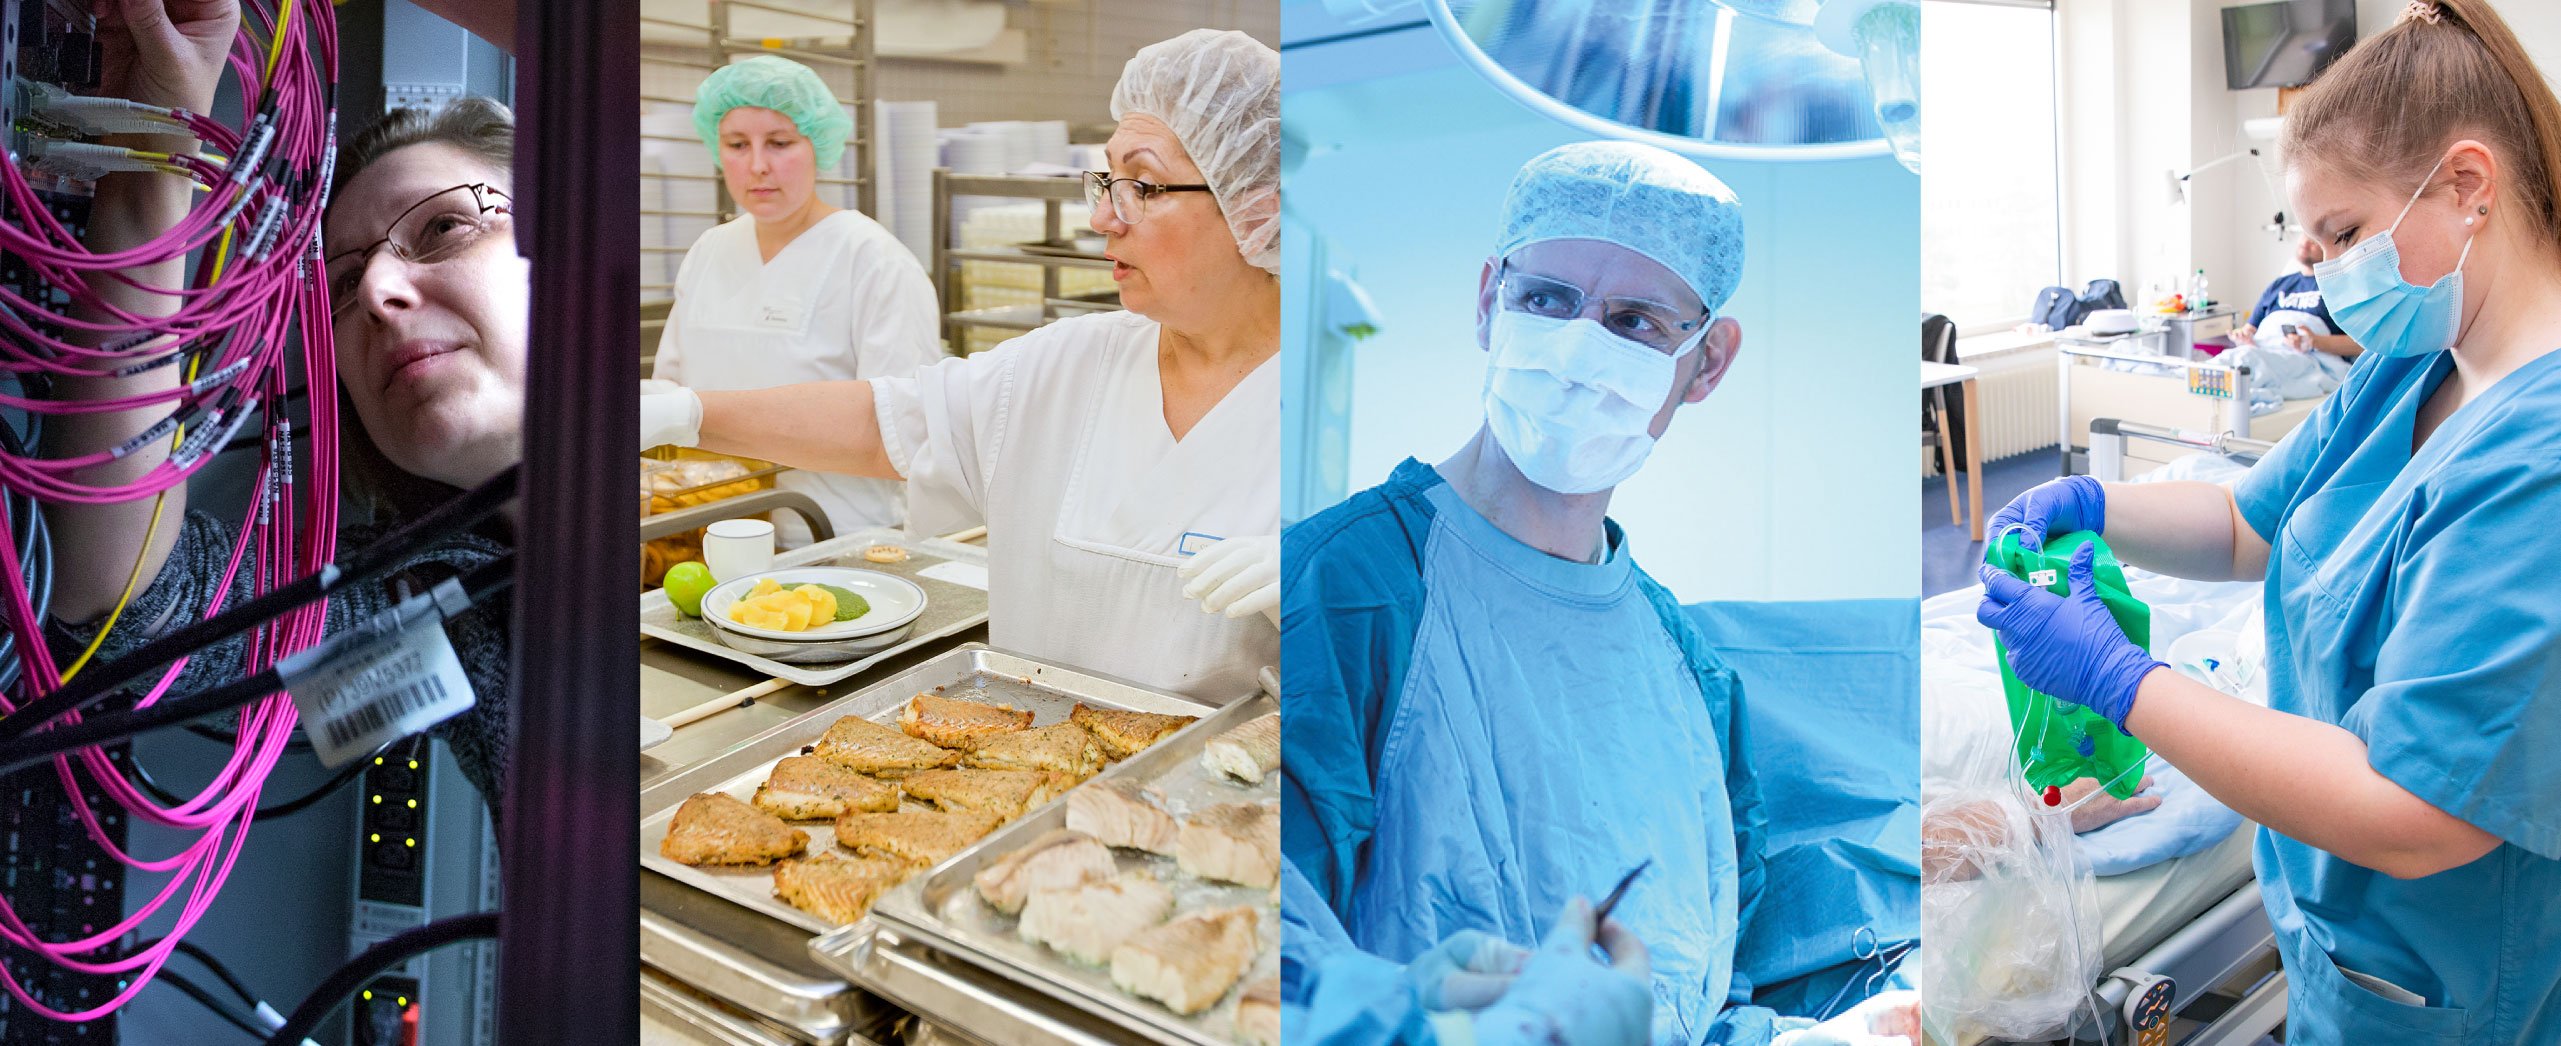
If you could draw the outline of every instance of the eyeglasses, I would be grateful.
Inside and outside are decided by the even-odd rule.
[[[1205,184],[1160,185],[1133,178],[1113,178],[1106,172],[1087,172],[1087,197],[1089,205],[1099,211],[1109,202],[1111,215],[1122,223],[1136,225],[1146,218],[1147,200],[1165,193],[1178,192],[1209,192],[1212,188]]]
[[[1690,335],[1709,319],[1711,311],[1702,305],[1693,316],[1686,310],[1660,302],[1636,297],[1590,298],[1581,287],[1556,279],[1505,269],[1498,271],[1497,298],[1502,309],[1553,319],[1569,320],[1585,314],[1587,302],[1599,301],[1601,326],[1619,337],[1668,355],[1682,347]]]
[[[357,303],[361,283],[376,251],[388,248],[393,256],[415,266],[431,266],[460,255],[500,228],[501,219],[512,214],[512,198],[506,193],[486,183],[468,183],[437,191],[411,205],[392,221],[388,235],[360,248],[340,252],[327,259],[326,268],[333,320],[344,317]]]

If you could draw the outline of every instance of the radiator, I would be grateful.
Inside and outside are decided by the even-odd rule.
[[[2047,346],[1999,355],[1972,364],[1980,367],[1977,396],[1982,416],[1976,425],[1983,445],[1980,455],[1985,462],[2056,446],[2060,405],[2054,349]],[[1937,475],[1935,452],[1924,451],[1924,475]],[[1949,402],[1955,403],[1962,394],[1956,385],[1945,388]]]

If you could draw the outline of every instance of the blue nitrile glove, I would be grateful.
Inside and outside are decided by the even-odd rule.
[[[2070,596],[2058,596],[1986,563],[1979,571],[1986,592],[1977,612],[1978,622],[1997,631],[2008,652],[2010,666],[2021,682],[2034,690],[2087,707],[2123,730],[2140,683],[2153,669],[2168,667],[2130,640],[2097,595],[2094,574],[2095,544],[2085,545],[2073,557],[2067,573]]]
[[[2102,533],[2105,525],[2105,497],[2102,483],[2093,477],[2077,475],[2041,483],[2013,499],[1991,518],[1986,536],[1996,544],[2004,533],[2013,528],[2019,529],[2021,546],[2041,551],[2043,539],[2050,534],[2083,531]]]
[[[1600,935],[1615,965],[1603,967],[1589,956],[1596,934],[1591,902],[1578,897],[1566,905],[1557,922],[1502,997],[1475,1017],[1477,1046],[1646,1046],[1651,1035],[1650,961],[1635,937],[1613,921],[1608,934]]]

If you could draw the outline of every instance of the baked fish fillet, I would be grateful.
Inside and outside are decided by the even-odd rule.
[[[1257,911],[1249,906],[1193,911],[1130,937],[1111,952],[1110,967],[1113,983],[1126,992],[1158,1001],[1179,1015],[1194,1015],[1215,1003],[1234,985],[1259,950]]]
[[[1257,784],[1281,763],[1281,727],[1278,713],[1272,713],[1252,720],[1209,742],[1204,749],[1201,762],[1209,769],[1235,777],[1251,784]]]
[[[1172,890],[1143,870],[1071,888],[1030,891],[1022,909],[1016,932],[1025,940],[1042,944],[1062,954],[1092,964],[1103,964],[1124,940],[1164,920],[1174,907]]]
[[[831,819],[848,811],[895,811],[900,805],[899,786],[853,772],[816,756],[788,756],[779,761],[767,779],[759,785],[752,798],[753,805],[776,816],[792,820]]]
[[[1248,1046],[1278,1046],[1281,1032],[1280,1003],[1280,983],[1278,974],[1270,974],[1249,983],[1241,994],[1235,1018],[1237,1037]]]
[[[674,814],[659,849],[662,856],[691,865],[763,864],[799,853],[808,844],[808,832],[792,828],[778,818],[725,793],[705,792],[686,798]]]
[[[932,802],[942,810],[985,812],[1009,821],[1075,787],[1075,777],[1053,771],[962,769],[938,769],[916,772],[900,781],[906,795]]]
[[[782,860],[774,870],[774,891],[779,898],[839,926],[861,919],[880,895],[912,874],[917,866],[901,860],[851,856],[830,852],[811,857]]]
[[[920,865],[936,864],[976,841],[1001,823],[1001,819],[989,814],[970,812],[908,811],[887,813],[850,812],[837,818],[835,829],[837,844],[865,855],[895,858]]]
[[[963,762],[969,766],[989,769],[1044,770],[1072,774],[1080,781],[1099,772],[1103,765],[1101,744],[1083,728],[1072,723],[1058,724],[1006,734],[989,740],[965,756]]]
[[[1277,804],[1262,802],[1217,804],[1194,812],[1181,823],[1175,853],[1178,867],[1185,875],[1267,889],[1278,880],[1281,829]]]
[[[814,747],[813,754],[847,769],[884,778],[896,778],[917,770],[949,766],[957,762],[959,754],[906,735],[898,730],[855,716],[838,719]]]
[[[1030,728],[1034,714],[1007,706],[940,697],[930,693],[920,693],[909,702],[899,717],[899,725],[905,733],[941,747],[964,750],[973,749],[990,738]]]
[[[1139,787],[1125,780],[1096,781],[1068,793],[1066,827],[1090,836],[1109,846],[1137,849],[1160,854],[1173,854],[1178,840],[1178,825],[1170,815],[1147,799]]]
[[[1160,714],[1137,711],[1097,708],[1078,702],[1071,711],[1070,722],[1084,728],[1100,742],[1108,759],[1115,761],[1127,758],[1197,721],[1198,717]]]
[[[982,868],[972,880],[980,896],[991,906],[1008,915],[1018,914],[1033,890],[1071,888],[1112,877],[1118,869],[1109,848],[1083,834],[1063,829],[1045,833],[1029,844]]]

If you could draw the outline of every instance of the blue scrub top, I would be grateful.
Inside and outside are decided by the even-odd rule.
[[[1656,1042],[1763,1042],[1772,1031],[1770,1011],[1749,1006],[1751,980],[1732,969],[1737,932],[1763,890],[1761,801],[1744,756],[1739,685],[1667,593],[1634,567],[1615,523],[1601,564],[1568,563],[1518,543],[1466,506],[1429,466],[1408,459],[1386,483],[1291,528],[1283,537],[1284,851],[1300,872],[1360,949],[1402,963],[1450,933],[1473,928],[1532,945],[1570,894],[1596,895],[1640,859],[1657,861],[1617,913],[1647,943],[1656,973]]]
[[[2296,272],[2283,275],[2270,283],[2249,316],[2248,323],[2254,327],[2259,326],[2270,313],[2279,310],[2299,311],[2314,316],[2327,325],[2326,329],[2315,333],[2336,333],[2339,328],[2325,305],[2317,280],[2313,275]]]
[[[2257,839],[2256,868],[2290,977],[2289,1043],[2561,1043],[2561,587],[2561,543],[2551,539],[2561,506],[2561,351],[2533,360],[2454,413],[2413,453],[2414,417],[2453,368],[2450,353],[2410,358],[2366,354],[2341,388],[2234,487],[2235,500],[2248,523],[2272,545],[2265,592],[2271,705],[2344,727],[2365,740],[2373,768],[2420,798],[2499,837],[2504,843],[2474,863],[2416,880],[2396,880],[2266,830]],[[2394,1001],[2341,971],[2387,981],[2423,997],[2428,1006]]]

